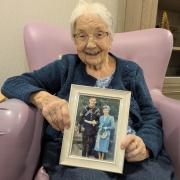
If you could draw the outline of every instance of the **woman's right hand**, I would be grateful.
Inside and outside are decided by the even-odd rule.
[[[64,128],[69,128],[70,126],[70,119],[68,107],[68,103],[67,101],[56,96],[52,95],[49,93],[44,91],[40,91],[31,95],[31,102],[37,107],[42,110],[42,113],[44,117],[54,129],[58,130],[64,130]]]

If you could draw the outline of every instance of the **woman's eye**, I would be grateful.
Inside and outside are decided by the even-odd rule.
[[[99,33],[97,34],[99,37],[103,36],[103,33]]]
[[[84,38],[82,37],[86,37],[86,35],[84,34],[79,34],[79,37]]]
[[[102,32],[98,32],[97,34],[96,32],[96,37],[98,38],[102,38],[104,34]]]

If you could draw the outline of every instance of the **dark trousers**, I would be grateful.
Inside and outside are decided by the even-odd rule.
[[[142,162],[136,163],[129,163],[125,162],[124,173],[123,175],[114,173],[107,172],[90,169],[84,168],[74,167],[73,169],[72,167],[58,166],[54,167],[54,172],[51,171],[49,174],[50,174],[50,180],[102,180],[176,180],[173,169],[171,165],[172,164],[164,164],[164,162],[153,160],[148,159]]]
[[[150,158],[140,162],[134,162],[129,163],[125,161],[124,166],[124,170],[123,175],[121,174],[114,173],[101,171],[92,169],[76,167],[71,167],[59,165],[58,164],[60,150],[59,147],[59,143],[52,143],[52,142],[46,144],[46,150],[47,154],[44,154],[45,161],[44,161],[43,165],[45,168],[50,177],[50,180],[105,180],[176,180],[173,167],[171,162],[169,158],[165,152],[162,152],[161,156],[160,154],[158,158],[159,159],[150,159]]]
[[[83,133],[82,142],[82,156],[89,157],[87,156],[94,155],[94,149],[96,136],[94,135],[88,135],[85,133]]]
[[[54,132],[53,138],[46,133],[45,138],[44,147],[42,151],[42,160],[41,164],[45,169],[49,175],[51,180],[108,180],[176,180],[173,169],[172,164],[166,152],[163,150],[157,159],[147,159],[143,161],[131,163],[125,162],[123,175],[119,174],[101,171],[92,169],[75,167],[71,167],[59,165],[59,158],[61,150],[61,143],[60,139],[62,139],[62,133]],[[84,152],[92,152],[94,147],[95,140],[95,136],[91,136],[90,140],[87,136],[84,136],[84,143],[86,139],[90,142],[90,146],[84,146]]]

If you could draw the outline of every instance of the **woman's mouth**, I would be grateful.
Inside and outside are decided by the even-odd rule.
[[[84,53],[87,55],[94,56],[98,55],[101,51],[94,52],[92,51],[85,51]]]

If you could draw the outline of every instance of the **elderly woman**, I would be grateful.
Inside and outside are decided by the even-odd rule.
[[[137,64],[117,57],[109,53],[113,39],[112,30],[112,19],[111,15],[103,5],[96,3],[90,3],[82,2],[74,10],[71,17],[71,30],[73,39],[77,50],[77,54],[68,54],[63,56],[61,60],[58,60],[40,69],[30,73],[25,73],[20,76],[9,78],[2,87],[2,92],[9,98],[18,98],[30,105],[34,105],[41,110],[43,115],[47,121],[44,134],[44,144],[42,148],[42,163],[52,180],[67,180],[71,179],[78,180],[106,180],[115,179],[138,180],[169,180],[174,178],[171,162],[164,150],[162,126],[161,118],[153,104],[144,79],[142,70]],[[115,89],[128,90],[132,92],[130,112],[129,120],[132,121],[131,128],[137,133],[133,134],[128,134],[124,138],[120,148],[125,150],[125,162],[123,175],[90,169],[80,168],[74,168],[58,165],[61,142],[58,141],[63,138],[62,129],[70,127],[70,121],[68,109],[68,100],[71,84],[77,84],[89,86],[95,86]]]
[[[114,128],[114,118],[113,116],[109,114],[110,110],[110,106],[106,105],[105,104],[102,108],[103,114],[104,115],[100,116],[99,123],[99,129],[97,135],[95,147],[94,149],[98,152],[98,156],[100,160],[104,160],[104,155],[109,152],[109,148],[111,133]]]

